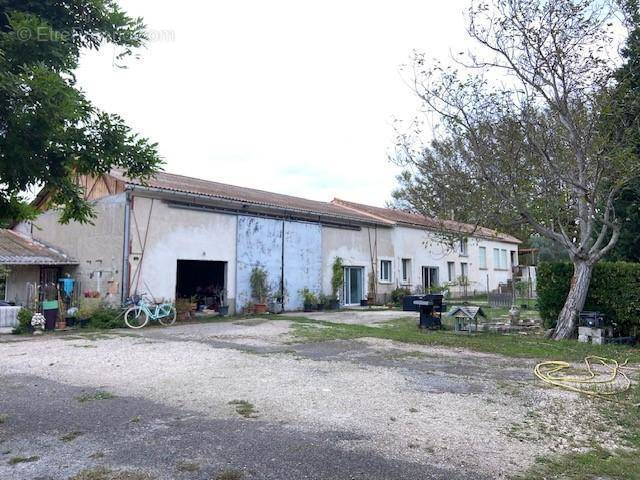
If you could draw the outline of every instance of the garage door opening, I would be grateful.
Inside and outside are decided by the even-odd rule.
[[[187,299],[197,303],[199,308],[206,308],[217,310],[220,305],[226,305],[226,280],[227,262],[215,261],[177,260],[176,298]]]

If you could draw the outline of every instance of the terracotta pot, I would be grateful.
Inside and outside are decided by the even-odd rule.
[[[254,305],[254,312],[252,313],[259,314],[265,314],[267,311],[267,304],[264,304],[258,303]]]
[[[57,330],[61,330],[66,329],[66,321],[58,321],[57,323],[56,321],[55,329]]]

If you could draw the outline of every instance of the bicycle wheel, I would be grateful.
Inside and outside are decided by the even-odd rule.
[[[159,321],[162,325],[167,326],[174,324],[176,320],[177,314],[175,306],[171,305],[166,308],[166,310],[162,312],[164,315],[159,317]]]
[[[148,322],[148,317],[145,311],[139,307],[135,306],[128,309],[125,314],[124,317],[125,322],[128,327],[134,329],[139,329],[144,327]]]

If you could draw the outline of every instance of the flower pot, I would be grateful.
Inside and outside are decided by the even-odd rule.
[[[72,327],[76,325],[76,318],[74,317],[67,317],[66,320],[66,324],[68,327]]]
[[[369,303],[368,299],[363,299],[362,301],[361,299],[360,306],[365,307],[366,307],[370,304]]]
[[[318,303],[317,306],[317,310],[319,311],[323,311],[325,306],[323,303]]]
[[[61,321],[56,322],[55,329],[58,330],[62,330],[66,329],[67,325],[65,320],[61,320]]]
[[[267,311],[267,304],[263,303],[258,303],[254,305],[254,313],[257,314],[265,314]]]
[[[229,311],[229,306],[219,306],[218,309],[218,313],[220,316],[224,316],[228,315]]]
[[[310,312],[314,311],[314,304],[304,303],[303,308],[304,312]]]
[[[329,304],[329,308],[333,310],[339,309],[340,305],[339,301],[337,300],[331,300]]]

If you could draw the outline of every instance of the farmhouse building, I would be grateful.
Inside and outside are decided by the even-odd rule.
[[[288,311],[302,308],[301,290],[306,288],[316,293],[330,294],[333,265],[337,256],[343,260],[344,285],[339,294],[342,305],[355,305],[375,291],[378,301],[384,301],[395,288],[405,287],[413,291],[429,291],[448,284],[451,289],[465,288],[482,292],[496,289],[510,281],[513,267],[518,264],[518,239],[489,229],[448,221],[444,222],[397,210],[368,206],[337,199],[330,202],[322,202],[191,178],[162,172],[146,182],[128,179],[123,172],[114,170],[110,174],[95,178],[79,178],[88,199],[94,201],[96,216],[92,224],[59,224],[56,210],[49,207],[46,192],[42,192],[35,201],[42,212],[36,220],[15,225],[12,235],[21,236],[24,241],[54,249],[70,261],[36,267],[16,265],[9,276],[6,296],[8,301],[24,302],[24,282],[39,282],[42,269],[56,269],[51,278],[68,273],[76,279],[83,290],[117,302],[135,293],[146,293],[157,299],[187,298],[196,295],[220,295],[233,313],[243,311],[251,301],[250,275],[255,266],[264,269],[274,299],[284,292],[283,307]],[[460,238],[454,245],[443,242],[437,234],[443,227]]]

